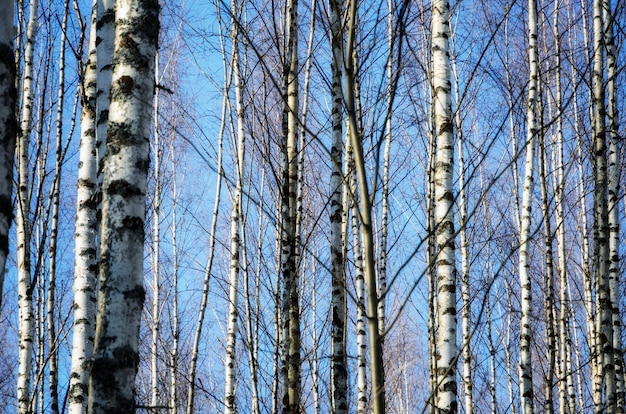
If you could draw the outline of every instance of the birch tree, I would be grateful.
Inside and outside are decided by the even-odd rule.
[[[330,0],[331,28],[330,32],[332,53],[332,79],[331,88],[332,110],[332,139],[330,155],[331,168],[330,187],[330,252],[332,287],[331,368],[331,412],[339,414],[348,412],[348,387],[346,341],[346,293],[345,260],[343,254],[343,216],[342,185],[343,181],[342,172],[343,142],[343,97],[342,84],[343,50],[343,30],[342,26],[343,0]]]
[[[607,157],[607,140],[605,93],[605,49],[606,45],[603,0],[593,0],[593,36],[594,44],[592,85],[593,89],[593,155],[594,189],[594,223],[593,227],[594,243],[594,257],[593,270],[596,287],[596,309],[597,359],[598,357],[595,385],[597,395],[604,395],[604,400],[596,401],[595,412],[615,413],[617,408],[616,385],[613,345],[613,322],[612,318],[613,306],[611,302],[609,269],[610,235],[608,209],[608,187],[609,183]]]
[[[0,184],[0,310],[2,306],[2,301],[6,261],[9,253],[9,230],[13,214],[12,204],[13,170],[15,147],[17,132],[17,122],[15,114],[17,94],[15,87],[15,62],[13,41],[15,34],[15,28],[13,23],[14,13],[14,2],[10,0],[4,0],[0,6],[4,13],[0,14],[0,126]]]
[[[358,114],[356,93],[358,92],[358,76],[356,71],[357,57],[356,42],[357,38],[358,16],[357,2],[353,0],[348,3],[346,28],[347,32],[347,39],[344,55],[345,86],[344,93],[348,125],[348,135],[354,153],[355,173],[357,178],[359,207],[357,210],[361,227],[361,238],[363,253],[363,261],[364,279],[366,291],[366,311],[367,327],[370,361],[369,359],[372,402],[372,413],[377,414],[383,414],[385,410],[385,392],[381,337],[377,318],[379,301],[377,289],[376,267],[374,257],[374,247],[371,197],[368,180],[363,147],[363,141]]]
[[[24,65],[22,83],[21,129],[17,141],[18,188],[17,193],[17,229],[19,320],[19,349],[17,393],[18,403],[18,414],[27,413],[31,408],[31,368],[33,352],[34,335],[33,290],[31,272],[30,249],[31,238],[29,176],[29,147],[32,124],[34,97],[33,83],[34,69],[34,51],[38,25],[38,12],[39,4],[38,0],[30,0],[30,12],[24,52]]]
[[[288,0],[286,6],[285,26],[286,32],[286,48],[283,65],[282,96],[283,101],[282,120],[282,150],[281,227],[281,240],[280,244],[281,258],[280,266],[283,281],[281,338],[282,344],[282,357],[281,376],[283,378],[282,395],[283,413],[296,413],[301,411],[301,354],[299,282],[298,262],[296,257],[299,241],[296,232],[297,201],[296,188],[298,173],[298,121],[299,105],[298,82],[298,0]]]
[[[617,412],[624,412],[626,408],[626,386],[624,378],[624,359],[622,349],[622,335],[620,297],[620,226],[620,211],[621,187],[620,183],[621,167],[620,159],[621,155],[619,130],[618,89],[617,79],[619,72],[617,67],[618,51],[614,31],[614,15],[609,0],[603,0],[604,31],[606,48],[607,82],[606,88],[607,98],[607,106],[608,164],[608,180],[607,189],[609,240],[609,279],[610,299],[612,308],[613,341],[612,348],[614,355]]]
[[[139,326],[145,293],[143,285],[143,256],[145,205],[149,159],[150,122],[155,81],[154,64],[159,28],[158,2],[153,0],[117,0],[115,10],[115,40],[107,137],[104,161],[101,255],[97,321],[93,363],[89,383],[89,413],[121,413],[135,410],[135,376],[137,371]]]
[[[72,355],[69,398],[69,414],[79,414],[85,412],[87,405],[88,375],[88,362],[92,355],[95,330],[95,314],[97,266],[97,237],[98,231],[96,190],[97,186],[96,119],[96,2],[94,1],[89,42],[88,58],[85,66],[80,94],[82,106],[81,121],[81,137],[79,159],[75,242],[74,295],[74,321],[72,345]]]
[[[243,81],[242,64],[240,56],[239,21],[232,25],[231,37],[232,45],[232,74],[235,86],[236,144],[235,151],[236,155],[235,166],[235,188],[232,200],[230,231],[230,258],[229,281],[229,309],[225,366],[225,413],[237,413],[236,398],[236,373],[237,369],[236,356],[236,349],[239,313],[238,306],[240,270],[242,266],[240,262],[241,244],[241,223],[245,156],[244,108],[243,95]],[[243,1],[239,5],[237,0],[232,0],[231,5],[232,19],[238,19],[243,9]]]
[[[521,305],[522,311],[520,337],[519,378],[520,384],[519,388],[522,414],[532,414],[534,410],[534,400],[531,345],[533,334],[532,328],[533,304],[529,254],[531,237],[532,204],[534,181],[534,162],[538,129],[536,119],[539,81],[538,64],[537,33],[537,5],[536,0],[528,0],[528,41],[529,77],[528,94],[526,110],[526,150],[523,192],[522,196],[519,257],[519,266],[518,270],[521,289]]]
[[[437,239],[437,254],[436,258],[437,270],[436,346],[437,372],[436,382],[438,387],[436,405],[438,411],[444,413],[456,413],[458,409],[456,378],[456,361],[457,357],[456,334],[457,317],[456,306],[456,276],[453,202],[455,198],[453,186],[454,162],[454,142],[452,110],[451,72],[449,50],[449,4],[447,0],[434,0],[432,10],[431,34],[432,38],[431,66],[432,74],[432,88],[434,92],[433,109],[434,127],[436,143],[434,182],[435,216]]]

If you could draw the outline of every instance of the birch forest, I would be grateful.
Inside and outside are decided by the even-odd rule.
[[[228,414],[362,414],[367,413],[614,414],[626,412],[624,321],[626,316],[624,169],[626,127],[619,121],[626,105],[626,0],[0,0],[0,412],[11,414],[221,413]]]

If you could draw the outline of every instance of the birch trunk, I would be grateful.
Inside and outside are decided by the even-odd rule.
[[[437,0],[433,2],[431,29],[432,42],[431,63],[432,76],[431,80],[434,93],[434,123],[436,144],[434,182],[435,210],[435,221],[437,237],[437,296],[436,321],[437,395],[436,406],[439,413],[456,413],[458,409],[456,377],[456,361],[457,357],[456,330],[457,326],[456,297],[455,234],[454,223],[454,202],[455,198],[453,186],[454,162],[454,141],[452,111],[451,71],[449,52],[449,4],[447,0]]]
[[[28,413],[31,409],[31,377],[34,337],[34,331],[33,290],[31,272],[30,246],[31,238],[29,180],[29,146],[32,127],[34,92],[33,88],[34,64],[34,50],[38,27],[38,14],[39,4],[38,0],[30,0],[30,15],[28,25],[24,55],[24,72],[22,80],[22,92],[21,129],[17,141],[17,165],[18,173],[16,229],[17,235],[18,291],[19,321],[19,327],[18,331],[19,341],[18,369],[17,388],[18,414]]]
[[[296,188],[298,176],[298,118],[299,108],[298,75],[299,68],[298,57],[298,0],[287,0],[285,25],[287,40],[287,47],[284,59],[283,74],[282,166],[281,221],[281,271],[283,279],[282,316],[282,365],[281,369],[283,380],[282,401],[283,413],[301,413],[301,354],[299,287],[299,276],[297,256],[299,241],[297,235],[297,201]]]
[[[220,128],[218,134],[217,152],[218,156],[216,170],[215,199],[212,214],[208,255],[207,262],[204,270],[204,274],[201,300],[191,351],[191,360],[189,365],[187,395],[186,414],[194,414],[195,389],[196,385],[197,365],[199,354],[199,350],[207,305],[210,285],[210,279],[213,263],[215,249],[217,225],[219,211],[222,180],[223,140],[226,124],[226,113],[228,105],[228,97],[227,93],[230,88],[230,79],[227,75],[227,71],[224,66],[224,73],[226,81],[222,102]]]
[[[344,176],[349,184],[349,188],[345,187],[344,201],[344,205],[352,211],[351,218],[351,223],[353,246],[353,257],[355,272],[356,313],[357,379],[357,414],[366,414],[369,402],[368,395],[367,367],[366,300],[366,291],[363,264],[363,253],[358,216],[358,200],[356,196],[358,190],[357,183],[354,171],[355,169],[352,146],[349,139],[346,141],[346,167]],[[346,221],[346,228],[348,224]]]
[[[357,82],[357,78],[355,66],[357,54],[356,48],[357,12],[357,1],[349,2],[347,29],[348,33],[345,54],[345,90],[344,94],[348,119],[349,138],[354,152],[355,168],[359,190],[359,215],[361,227],[361,238],[363,249],[363,265],[366,290],[366,307],[367,327],[370,357],[370,368],[372,392],[372,414],[381,414],[385,413],[385,392],[381,337],[379,331],[377,313],[378,303],[376,270],[374,258],[374,245],[371,213],[372,209],[363,148],[362,135],[360,131],[357,113],[355,94]]]
[[[63,135],[63,121],[65,94],[65,52],[67,39],[68,17],[70,4],[69,0],[65,0],[61,28],[61,43],[59,53],[59,70],[56,125],[55,161],[55,173],[52,185],[52,218],[49,251],[49,276],[47,304],[47,319],[49,359],[49,378],[48,382],[49,394],[49,413],[54,414],[59,414],[58,382],[59,368],[58,342],[55,317],[57,266],[57,247],[59,227],[60,188],[64,154],[62,139]]]
[[[459,171],[459,214],[460,227],[459,231],[461,264],[460,275],[462,303],[462,360],[465,410],[466,414],[472,414],[474,410],[473,383],[472,374],[471,320],[470,262],[469,251],[469,245],[467,237],[468,215],[467,187],[464,147],[464,135],[461,111],[457,110],[454,115],[454,119],[457,133],[457,144]],[[458,102],[461,98],[457,68],[456,63],[452,63],[452,73],[454,77],[455,96]],[[492,362],[495,365],[495,354],[491,354]],[[489,313],[491,308],[487,303]],[[488,318],[492,317],[488,312]],[[489,321],[489,330],[491,330]],[[489,340],[491,347],[491,338]]]
[[[178,200],[180,192],[178,187],[177,166],[176,168],[177,161],[171,158],[172,183],[171,193],[172,207],[172,220],[170,230],[172,249],[172,331],[173,335],[171,352],[170,357],[170,387],[169,404],[171,414],[177,414],[179,407],[178,381],[179,361],[179,341],[180,337],[179,306],[179,279],[180,255],[178,241]],[[171,154],[175,154],[175,139],[172,137],[169,150]]]
[[[152,286],[152,305],[151,320],[152,324],[151,329],[150,375],[151,383],[150,404],[153,408],[159,405],[159,368],[158,364],[159,358],[160,324],[161,295],[160,291],[161,257],[160,259],[161,238],[161,223],[162,183],[161,167],[162,161],[162,146],[160,134],[160,121],[159,123],[160,110],[159,106],[160,96],[159,89],[155,88],[154,94],[153,113],[153,120],[154,124],[152,153],[154,157],[153,163],[154,185],[154,191],[151,202],[153,211],[152,260],[152,271],[153,275]],[[159,62],[159,53],[157,52],[155,58],[155,81],[160,85]]]
[[[2,309],[2,301],[6,260],[9,252],[9,231],[13,214],[12,201],[13,172],[16,138],[18,132],[15,114],[17,99],[17,94],[15,86],[16,73],[15,64],[15,53],[13,43],[15,35],[15,28],[13,23],[15,6],[13,0],[3,0],[0,4],[0,9],[5,11],[0,16],[0,132],[0,273],[0,309]]]
[[[553,237],[552,226],[550,220],[550,208],[548,182],[546,175],[546,165],[547,161],[546,146],[542,128],[542,132],[539,138],[540,146],[540,159],[539,172],[541,191],[542,212],[545,253],[545,300],[544,302],[546,318],[546,343],[547,347],[546,352],[547,363],[545,375],[545,395],[544,412],[547,414],[554,414],[554,381],[556,365],[556,351],[557,345],[555,327],[556,323],[555,308],[554,278]]]
[[[559,382],[559,406],[561,414],[574,414],[576,410],[576,399],[573,381],[571,338],[569,322],[570,313],[569,276],[567,269],[565,219],[565,188],[566,180],[564,156],[563,117],[563,108],[561,78],[562,74],[561,63],[561,44],[558,32],[558,26],[560,11],[560,3],[555,1],[554,24],[553,29],[555,38],[556,94],[556,184],[555,192],[556,204],[559,281],[559,299],[560,303],[558,327],[559,331],[560,375]],[[574,105],[575,131],[578,130],[577,99],[574,95]],[[577,90],[577,81],[573,80],[573,91]]]
[[[115,41],[107,138],[104,163],[100,280],[94,356],[89,383],[89,410],[90,414],[131,412],[135,410],[135,378],[138,367],[138,351],[139,327],[145,294],[143,283],[143,258],[145,203],[149,157],[150,122],[155,81],[154,65],[159,26],[158,5],[155,0],[117,0],[115,10]]]
[[[531,326],[533,317],[533,304],[530,271],[529,250],[531,238],[532,203],[534,182],[534,162],[538,129],[536,119],[536,111],[538,96],[538,88],[539,76],[538,72],[537,23],[537,5],[536,0],[529,0],[528,4],[529,78],[526,121],[527,126],[525,173],[521,211],[519,259],[519,274],[521,290],[521,308],[522,312],[521,321],[519,369],[519,382],[521,409],[522,414],[532,414],[534,410],[534,399],[531,344],[533,335],[533,331]]]
[[[613,337],[612,350],[614,354],[616,412],[623,413],[626,409],[624,375],[624,361],[622,347],[622,335],[620,297],[620,200],[622,196],[620,182],[621,169],[620,162],[620,144],[618,111],[616,78],[618,74],[617,61],[618,54],[614,34],[614,18],[609,0],[603,0],[604,32],[606,40],[607,90],[607,105],[606,109],[608,118],[608,185],[607,189],[609,240],[609,264],[608,275],[609,279],[610,301],[612,305],[612,315]]]
[[[114,40],[115,34],[115,12],[114,10],[115,0],[98,0],[96,3],[96,61],[97,69],[96,118],[96,143],[98,184],[96,198],[99,205],[102,201],[102,182],[104,147],[107,136],[108,120],[113,63]]]
[[[225,364],[225,413],[232,414],[237,413],[236,400],[236,348],[239,312],[238,305],[240,268],[243,266],[240,262],[241,238],[241,223],[243,186],[245,157],[244,110],[243,95],[243,78],[241,66],[239,47],[239,36],[238,23],[234,23],[231,35],[233,52],[232,65],[232,71],[235,84],[236,106],[236,160],[235,164],[236,174],[236,185],[232,204],[230,228],[230,261],[229,284],[229,315],[227,333],[227,340]],[[231,5],[231,13],[235,20],[242,14],[237,4],[237,0],[232,0]]]
[[[330,0],[331,23],[332,75],[331,95],[332,103],[332,141],[330,155],[331,166],[329,211],[330,215],[330,251],[332,290],[331,309],[332,313],[331,342],[331,412],[337,414],[347,413],[348,407],[347,395],[348,389],[346,342],[346,316],[347,310],[346,293],[345,260],[343,254],[343,203],[342,199],[343,187],[342,167],[343,147],[343,100],[342,81],[343,51],[343,30],[341,18],[344,7],[342,0]]]
[[[595,412],[611,414],[616,412],[616,395],[615,372],[613,348],[613,323],[612,318],[613,306],[611,302],[609,269],[610,235],[608,213],[608,184],[607,145],[606,138],[607,132],[605,118],[606,114],[604,80],[605,62],[604,56],[605,48],[605,26],[603,20],[603,0],[593,0],[593,18],[594,48],[592,84],[593,88],[593,121],[594,127],[593,138],[594,196],[594,224],[593,228],[594,240],[594,277],[597,290],[596,295],[596,301],[597,313],[596,317],[598,364],[595,381],[596,392],[604,395],[604,401],[596,401]]]

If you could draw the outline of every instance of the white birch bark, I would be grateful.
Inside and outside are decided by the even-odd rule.
[[[298,120],[299,108],[298,75],[299,71],[298,48],[298,0],[288,0],[286,6],[285,26],[286,32],[286,50],[284,56],[283,68],[282,161],[281,226],[281,261],[280,266],[283,277],[282,318],[282,356],[281,375],[283,379],[282,398],[282,413],[296,413],[301,411],[301,354],[299,287],[299,274],[297,263],[298,240],[296,229],[297,206],[296,187],[298,175]]]
[[[55,160],[55,173],[52,185],[52,219],[50,232],[48,289],[47,304],[47,318],[49,361],[49,377],[48,381],[49,395],[49,406],[48,411],[52,414],[59,413],[58,379],[59,361],[58,343],[55,314],[57,267],[57,245],[59,234],[59,222],[60,190],[64,151],[62,139],[64,133],[63,122],[65,95],[65,52],[67,39],[68,17],[70,4],[69,0],[65,0],[61,25],[61,41],[59,53],[59,70],[57,104],[56,125]]]
[[[343,254],[343,203],[342,199],[343,187],[342,167],[343,147],[343,93],[342,89],[343,45],[343,29],[341,19],[344,7],[342,0],[330,0],[330,11],[331,21],[330,40],[332,52],[332,61],[331,65],[332,75],[331,89],[332,109],[332,140],[330,154],[331,167],[329,212],[330,216],[330,252],[332,291],[331,304],[331,412],[338,414],[347,413],[348,408],[347,393],[348,389],[346,339],[346,316],[347,310],[346,293],[345,260]]]
[[[559,361],[561,375],[559,379],[559,406],[561,414],[576,413],[576,397],[573,383],[572,352],[572,345],[569,321],[570,314],[569,275],[567,268],[565,214],[565,190],[566,180],[564,154],[563,121],[563,102],[561,80],[562,73],[561,64],[561,42],[558,33],[558,27],[560,11],[560,2],[555,2],[553,33],[555,38],[556,94],[556,183],[555,189],[557,232],[559,283],[559,297],[560,305],[558,318],[559,334],[559,351],[560,357]],[[574,112],[575,124],[577,124],[577,98],[574,96]],[[572,80],[573,90],[577,91],[576,80]],[[579,128],[575,125],[575,131]]]
[[[593,0],[593,21],[594,47],[592,84],[593,88],[593,155],[594,177],[594,224],[593,228],[594,242],[594,276],[596,287],[596,325],[598,365],[595,381],[596,392],[604,396],[604,401],[600,400],[595,403],[595,412],[610,414],[616,412],[616,395],[615,372],[613,349],[613,325],[612,316],[613,306],[611,302],[609,268],[609,241],[610,237],[608,213],[608,170],[607,159],[605,91],[604,87],[605,75],[605,28],[603,16],[603,0]]]
[[[379,299],[378,308],[378,314],[379,332],[381,337],[385,331],[386,321],[386,300],[387,278],[388,254],[388,232],[389,210],[389,179],[391,147],[393,128],[394,66],[395,39],[393,25],[395,8],[392,0],[387,0],[387,41],[388,53],[386,69],[387,73],[387,87],[386,98],[387,102],[385,126],[385,147],[383,157],[382,191],[381,200],[381,217],[378,276],[378,287],[377,287]],[[382,339],[384,345],[384,336]]]
[[[14,15],[14,0],[3,0],[0,4],[0,9],[5,11],[0,14],[0,310],[2,306],[2,301],[6,260],[9,252],[9,231],[13,214],[12,201],[13,171],[16,137],[18,132],[15,111],[17,96],[15,85],[16,73],[13,40],[15,36]]]
[[[110,93],[112,76],[115,26],[115,15],[114,6],[116,0],[96,0],[96,63],[97,81],[96,104],[96,143],[98,184],[96,198],[99,204],[102,202],[102,180],[103,166],[102,164],[105,151],[104,147],[107,135],[109,106],[110,102]]]
[[[161,170],[162,166],[162,148],[159,117],[160,113],[159,101],[160,96],[159,89],[155,87],[153,109],[153,121],[154,127],[152,149],[153,158],[154,192],[151,198],[151,206],[153,210],[153,227],[151,255],[153,276],[152,285],[151,340],[150,365],[150,406],[155,407],[159,405],[159,349],[161,317],[160,312],[161,307],[160,288],[161,260],[160,256],[161,242],[161,226],[162,178]],[[159,54],[157,50],[154,65],[156,83],[160,85],[159,60]]]
[[[529,79],[526,122],[527,126],[525,171],[523,192],[522,196],[519,259],[519,274],[521,290],[521,307],[522,313],[521,320],[519,368],[519,385],[521,408],[522,414],[532,414],[534,410],[534,400],[531,345],[533,333],[532,326],[533,310],[532,287],[530,273],[529,251],[531,238],[532,203],[534,182],[534,162],[538,129],[536,119],[536,109],[538,97],[538,85],[539,79],[538,66],[537,31],[537,7],[536,0],[528,0],[528,35]]]
[[[620,143],[617,95],[618,91],[616,79],[618,75],[617,60],[618,55],[614,33],[614,17],[609,0],[603,0],[604,28],[606,51],[607,81],[607,105],[606,110],[608,123],[607,127],[608,143],[608,180],[607,189],[609,240],[609,266],[608,270],[610,297],[612,308],[612,315],[613,337],[612,350],[614,355],[616,412],[623,413],[626,409],[624,375],[624,361],[622,347],[622,336],[620,296],[620,201],[622,197],[620,182],[621,169],[620,160]]]
[[[228,103],[228,95],[227,93],[230,88],[230,78],[227,74],[226,64],[224,61],[224,74],[226,82],[222,99],[220,128],[218,132],[216,178],[214,204],[212,214],[209,245],[207,262],[205,266],[201,299],[191,350],[191,359],[188,374],[187,401],[185,414],[194,414],[195,393],[197,370],[197,363],[199,355],[199,350],[210,287],[210,281],[213,264],[216,240],[217,222],[219,215],[219,211],[222,180],[223,141],[226,125],[226,118]],[[223,48],[222,55],[225,56]]]
[[[456,306],[456,273],[455,256],[454,201],[455,197],[453,187],[454,161],[454,142],[452,110],[451,72],[449,50],[449,4],[447,0],[437,0],[433,2],[431,29],[432,42],[431,63],[432,76],[431,80],[434,93],[434,123],[436,144],[434,188],[435,204],[435,220],[437,239],[437,286],[436,331],[437,385],[438,389],[436,403],[437,411],[441,413],[454,413],[458,411],[456,376],[456,361],[458,348],[456,342],[457,315]]]
[[[547,414],[554,414],[554,382],[556,366],[556,319],[554,283],[553,236],[552,226],[550,220],[550,208],[548,182],[546,175],[546,165],[547,161],[546,146],[543,131],[539,137],[540,158],[539,172],[541,192],[542,211],[545,254],[545,290],[544,294],[545,318],[546,352],[547,364],[545,370],[545,391],[544,412]]]
[[[18,414],[27,413],[31,408],[31,374],[34,338],[33,288],[31,274],[30,246],[31,238],[29,181],[29,145],[32,127],[32,115],[34,99],[33,81],[34,71],[34,50],[38,27],[38,14],[39,4],[38,0],[30,0],[30,15],[28,25],[24,55],[24,71],[22,79],[22,93],[21,130],[17,140],[17,162],[18,176],[16,225],[17,237],[18,285],[19,326],[18,330],[19,344],[17,390]]]
[[[107,137],[104,164],[101,255],[97,321],[93,363],[90,374],[89,389],[89,410],[90,414],[132,412],[135,408],[135,378],[138,367],[138,351],[139,327],[145,294],[143,283],[143,258],[145,203],[149,162],[149,138],[155,82],[154,65],[159,29],[158,3],[153,0],[117,0],[115,10],[115,41]]]
[[[232,72],[235,85],[236,131],[236,160],[235,164],[236,174],[236,185],[233,197],[230,224],[230,259],[229,282],[229,311],[225,365],[225,414],[233,414],[237,412],[236,401],[236,348],[239,312],[238,307],[240,269],[242,265],[240,261],[241,239],[241,222],[245,153],[245,145],[243,89],[243,78],[239,47],[239,36],[238,23],[233,23],[231,35],[232,45]],[[231,5],[231,12],[234,19],[241,15],[242,4],[238,5],[236,0],[232,0]]]
[[[474,410],[473,383],[472,374],[471,315],[470,268],[469,245],[467,235],[468,217],[467,184],[465,166],[463,119],[460,110],[456,110],[454,115],[457,137],[457,141],[459,180],[459,220],[460,226],[459,231],[461,266],[460,271],[461,293],[463,306],[461,319],[462,356],[464,400],[465,414],[472,414]],[[456,62],[452,62],[451,68],[454,79],[454,89],[455,97],[458,101],[461,96],[457,66]],[[495,354],[491,354],[492,364],[495,364]],[[451,48],[454,49],[454,37],[451,42]],[[488,313],[491,309],[488,302]],[[491,347],[491,337],[489,341]]]
[[[353,256],[355,276],[356,311],[356,331],[357,381],[357,414],[366,414],[369,405],[367,371],[367,352],[366,293],[365,278],[363,266],[363,253],[359,223],[358,200],[356,196],[358,189],[355,174],[354,159],[351,140],[346,139],[346,166],[344,176],[349,185],[344,188],[344,208],[351,211],[350,218],[350,224],[353,243]],[[346,228],[343,233],[348,233]],[[344,227],[348,227],[347,221]]]
[[[178,186],[177,167],[177,162],[172,156],[171,161],[172,180],[171,193],[172,208],[171,213],[172,220],[170,228],[170,233],[172,249],[172,329],[173,336],[170,357],[170,379],[169,402],[170,410],[171,414],[178,413],[179,397],[178,389],[179,359],[180,322],[179,309],[179,281],[180,255],[178,241],[178,200],[180,193]],[[171,139],[169,150],[171,154],[175,154],[175,140]]]
[[[258,242],[256,252],[257,261],[255,275],[254,294],[250,288],[250,272],[247,266],[243,269],[244,283],[244,291],[246,319],[246,330],[248,345],[248,352],[251,386],[252,410],[252,414],[260,414],[259,387],[259,321],[261,317],[260,291],[261,277],[261,271],[263,256],[263,239],[265,230],[263,212],[265,206],[263,197],[260,198],[258,206],[258,215],[259,219],[257,237]],[[242,216],[243,225],[242,223],[242,246],[243,264],[248,263],[246,245],[245,216]],[[265,170],[261,170],[261,175],[260,188],[264,188],[265,182]],[[252,170],[252,159],[250,165],[250,170]],[[253,299],[254,301],[254,313],[253,312]]]

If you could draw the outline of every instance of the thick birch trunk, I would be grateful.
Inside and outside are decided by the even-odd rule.
[[[9,250],[9,231],[13,214],[12,201],[13,171],[17,131],[17,121],[15,117],[17,94],[15,86],[16,73],[13,40],[15,36],[15,28],[13,23],[14,13],[14,0],[1,0],[0,7],[4,12],[0,14],[0,310],[2,306],[2,302],[5,268],[6,261]]]
[[[614,34],[614,16],[611,10],[610,0],[603,0],[604,26],[604,32],[606,39],[607,88],[608,144],[608,195],[609,259],[609,281],[610,299],[612,306],[613,343],[615,377],[616,409],[618,413],[624,413],[626,409],[624,375],[624,361],[622,347],[622,337],[620,295],[620,200],[622,196],[620,182],[621,169],[620,162],[620,144],[618,111],[616,78],[618,74],[617,61],[617,50]]]
[[[19,324],[18,334],[19,338],[18,373],[17,386],[18,414],[27,413],[31,408],[31,374],[34,338],[34,314],[32,301],[33,291],[31,272],[30,247],[31,238],[29,180],[29,145],[32,126],[32,115],[34,95],[33,85],[34,67],[34,54],[35,40],[38,28],[38,14],[39,4],[38,0],[30,0],[30,15],[26,38],[26,45],[24,53],[24,72],[22,80],[22,107],[21,132],[17,140],[17,167],[18,171],[17,208],[16,223],[17,231],[18,290]]]
[[[604,80],[605,62],[604,58],[605,48],[605,26],[603,20],[603,0],[593,0],[593,16],[594,50],[592,83],[593,89],[593,120],[594,128],[593,135],[594,199],[594,224],[593,228],[594,240],[594,276],[596,287],[596,323],[598,366],[595,381],[596,393],[604,394],[604,400],[596,401],[595,412],[610,414],[616,412],[616,395],[615,372],[613,349],[613,338],[614,334],[612,317],[613,307],[611,302],[609,268],[609,243],[610,235],[608,213],[608,177],[606,127],[605,118],[606,114]]]
[[[135,410],[135,378],[138,367],[138,351],[139,327],[145,294],[143,283],[143,258],[145,203],[149,162],[149,138],[155,80],[154,75],[154,63],[159,31],[158,3],[153,0],[117,0],[115,10],[115,32],[114,65],[111,86],[111,100],[109,109],[107,138],[104,163],[100,281],[94,356],[89,385],[89,412],[93,414],[130,412]]]
[[[88,375],[89,370],[88,363],[92,355],[95,331],[97,259],[97,208],[98,204],[96,199],[97,175],[96,126],[96,4],[94,0],[90,34],[88,57],[84,72],[81,90],[82,111],[81,116],[81,135],[77,192],[77,206],[75,240],[74,295],[74,320],[72,344],[72,354],[68,413],[73,414],[83,414],[87,407]]]
[[[98,0],[96,3],[96,48],[97,82],[96,105],[96,147],[98,166],[97,165],[98,182],[96,198],[99,204],[102,200],[102,180],[103,166],[102,164],[105,151],[104,147],[107,136],[108,120],[113,62],[114,39],[115,33],[115,13],[114,8],[115,0]]]
[[[456,376],[457,345],[456,340],[457,315],[456,306],[456,271],[455,258],[454,201],[455,197],[453,187],[454,161],[454,143],[451,95],[451,70],[449,56],[449,5],[447,0],[437,0],[433,2],[432,27],[431,80],[434,93],[434,123],[436,143],[434,188],[435,204],[435,221],[437,237],[437,285],[436,332],[437,384],[438,388],[436,406],[439,413],[454,413],[458,411]]]
[[[282,128],[283,138],[282,153],[283,161],[281,207],[282,216],[281,227],[281,271],[283,278],[282,317],[282,365],[281,369],[283,380],[282,401],[283,413],[298,413],[302,411],[301,402],[301,354],[299,287],[299,276],[297,254],[299,242],[297,235],[297,201],[296,190],[298,174],[298,123],[299,103],[298,80],[298,0],[288,0],[286,8],[287,47],[283,69],[283,123]]]
[[[343,139],[343,99],[342,82],[343,52],[343,30],[341,18],[344,7],[342,0],[330,0],[331,23],[332,77],[331,91],[332,107],[332,141],[330,155],[331,166],[329,211],[330,215],[330,253],[332,288],[331,311],[332,318],[331,337],[331,412],[338,414],[347,413],[348,407],[347,395],[348,391],[346,340],[346,316],[347,310],[346,293],[345,260],[343,254],[343,211],[342,191],[343,179],[342,175]]]

